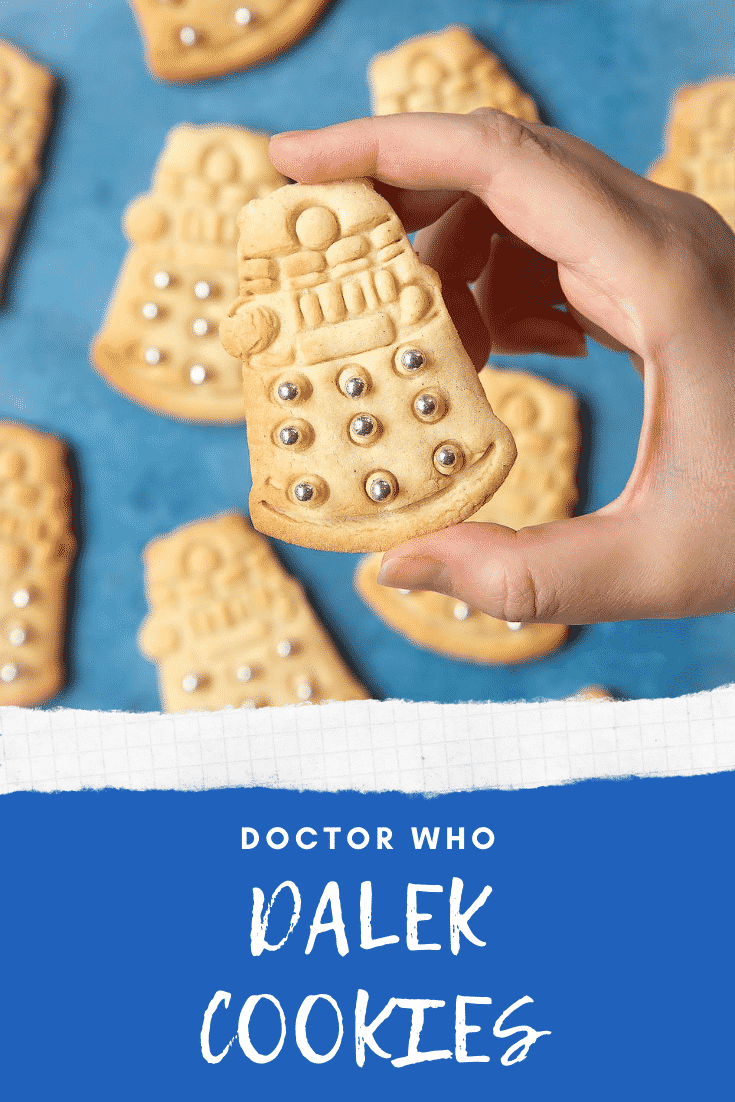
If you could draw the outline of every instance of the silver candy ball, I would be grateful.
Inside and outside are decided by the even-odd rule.
[[[358,398],[365,392],[366,386],[365,380],[359,376],[355,376],[346,380],[344,384],[344,391],[347,396],[351,398]]]
[[[401,354],[401,363],[404,368],[409,371],[416,371],[423,367],[426,361],[424,354],[416,349],[408,349]]]
[[[235,9],[234,15],[234,19],[237,24],[241,26],[247,26],[252,20],[252,12],[246,7],[242,6]]]
[[[0,668],[0,681],[8,684],[16,680],[19,675],[19,668],[13,663],[7,663]]]
[[[373,434],[376,429],[376,423],[373,418],[365,414],[361,414],[354,418],[350,426],[350,430],[354,435],[365,438]]]
[[[157,289],[166,289],[170,286],[172,279],[170,273],[164,270],[155,272],[152,278],[152,282]]]
[[[192,47],[197,43],[198,39],[196,31],[190,26],[183,26],[179,32],[179,38],[182,44],[187,47]]]
[[[190,673],[182,677],[181,686],[184,691],[188,693],[193,693],[201,686],[200,678],[194,673]]]
[[[202,300],[209,298],[212,293],[211,285],[205,280],[199,280],[194,284],[193,291],[194,295],[197,299]]]
[[[512,631],[516,631],[520,630],[523,626],[523,622],[506,622],[507,627]]]
[[[196,364],[191,367],[189,373],[190,381],[195,385],[200,385],[206,381],[207,377],[207,370],[202,364]]]
[[[310,700],[314,692],[313,686],[309,680],[304,677],[297,682],[296,688],[296,692],[299,700],[304,702]]]
[[[276,646],[276,651],[279,657],[283,658],[287,658],[292,655],[294,648],[293,643],[287,639],[281,639]]]
[[[192,331],[195,336],[202,337],[208,335],[210,328],[207,318],[199,317],[192,322]]]
[[[279,384],[277,389],[278,397],[284,401],[292,401],[297,399],[300,394],[300,389],[298,385],[290,381]]]
[[[304,503],[311,501],[314,496],[314,488],[309,482],[300,482],[293,489],[293,494],[297,501]]]
[[[453,614],[455,619],[459,621],[464,621],[468,618],[470,611],[469,606],[462,602],[457,602],[453,608]]]
[[[19,646],[25,644],[28,638],[28,634],[25,628],[21,627],[16,627],[11,630],[8,635],[8,640],[12,646]]]
[[[162,354],[161,350],[152,346],[145,349],[144,354],[144,359],[147,364],[151,366],[156,366],[162,361]]]
[[[26,608],[30,602],[31,599],[30,594],[27,590],[20,589],[14,592],[11,599],[14,607],[20,609]]]
[[[248,665],[242,665],[236,671],[236,676],[238,681],[245,683],[251,680],[254,672],[252,667]]]
[[[421,416],[428,417],[432,416],[436,411],[438,407],[437,401],[431,394],[420,394],[417,398],[414,404],[416,410]]]
[[[389,482],[385,479],[377,478],[369,484],[368,490],[368,494],[373,501],[378,502],[382,502],[388,500],[392,494],[392,488]]]
[[[158,316],[160,312],[158,305],[153,302],[147,302],[142,305],[141,312],[142,316],[147,320],[155,320]]]
[[[297,444],[300,439],[300,433],[294,426],[285,426],[279,430],[279,438],[282,444],[286,446],[292,446]]]
[[[436,450],[434,457],[434,463],[436,467],[441,473],[448,474],[460,466],[460,457],[456,449],[452,446],[445,444]]]

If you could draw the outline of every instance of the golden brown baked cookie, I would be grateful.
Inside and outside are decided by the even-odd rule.
[[[71,480],[68,472],[66,447],[60,440],[14,422],[0,422],[0,705],[34,706],[56,694],[64,680],[63,649],[68,579],[76,547],[71,525]]]
[[[162,705],[168,711],[248,707],[369,698],[365,691],[348,670],[314,614],[299,583],[285,572],[266,540],[256,534],[239,514],[225,514],[190,524],[150,543],[144,552],[147,594],[151,611],[140,629],[140,651],[157,664]]]
[[[519,455],[509,475],[494,497],[473,516],[472,520],[500,524],[515,529],[570,517],[577,500],[576,475],[580,441],[577,401],[571,393],[527,373],[485,367],[479,377],[492,406],[514,434]],[[356,575],[356,586],[363,599],[386,623],[419,645],[453,657],[479,662],[506,664],[536,658],[557,648],[565,641],[569,629],[561,625],[505,623],[471,608],[461,601],[431,592],[409,592],[379,585],[376,581],[382,558],[378,553],[361,560]]]
[[[682,88],[673,100],[669,118],[665,155],[649,169],[649,178],[662,185],[693,194],[710,203],[735,230],[735,77],[717,79]]]
[[[237,216],[243,204],[284,184],[284,178],[272,167],[267,155],[268,137],[234,126],[177,126],[170,133],[156,168],[151,192],[134,199],[125,212],[124,226],[131,243],[103,327],[91,349],[92,364],[111,384],[136,401],[159,412],[194,421],[231,422],[245,419],[240,363],[223,351],[218,338],[218,326],[237,288],[236,258]]]
[[[311,27],[330,0],[250,0],[245,4],[232,0],[130,0],[137,21],[146,46],[147,63],[154,76],[171,81],[188,81],[207,78],[252,65],[287,49]]]
[[[474,512],[499,488],[516,455],[511,435],[493,413],[442,300],[438,275],[418,260],[392,207],[365,181],[312,186],[291,185],[247,206],[241,214],[239,252],[240,295],[219,329],[225,349],[243,360],[248,439],[254,484],[250,499],[251,522],[262,532],[304,546],[337,551],[378,550],[462,520]]]
[[[40,158],[50,118],[53,77],[48,71],[5,42],[0,41],[0,287],[2,283],[6,263],[29,196],[37,184]]]
[[[452,26],[441,32],[410,39],[389,52],[378,55],[370,62],[369,73],[374,115],[384,115],[405,112],[433,112],[466,113],[481,107],[496,108],[528,121],[536,121],[538,117],[536,106],[532,99],[522,92],[503,68],[498,58],[486,49],[462,26]]]
[[[603,701],[614,701],[615,698],[608,689],[602,686],[595,685],[591,685],[579,689],[578,691],[566,699],[570,701],[594,702]]]

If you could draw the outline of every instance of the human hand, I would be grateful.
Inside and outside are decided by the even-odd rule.
[[[669,190],[635,175],[583,141],[538,123],[525,123],[485,108],[468,115],[412,114],[361,119],[320,130],[281,134],[271,141],[270,154],[277,169],[305,184],[369,175],[392,203],[408,232],[418,229],[416,251],[441,275],[444,297],[466,347],[479,370],[491,351],[584,355],[585,333],[610,347],[628,351],[644,382],[644,414],[635,466],[618,499],[589,515],[514,531],[498,525],[468,522],[400,545],[385,553],[379,581],[394,587],[442,592],[503,621],[577,624],[638,618],[687,616],[735,610],[735,410],[733,294],[733,234],[712,207],[689,195]]]

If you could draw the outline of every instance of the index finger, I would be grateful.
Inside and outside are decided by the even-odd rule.
[[[605,239],[612,268],[630,269],[635,263],[637,245],[631,239],[630,201],[650,185],[584,142],[538,123],[526,123],[498,111],[487,109],[465,115],[418,113],[362,118],[315,131],[290,132],[271,139],[270,156],[276,167],[301,183],[313,183],[367,176],[390,186],[425,194],[428,206],[436,201],[436,192],[472,192],[486,204],[504,228],[541,253],[571,268],[600,267],[596,256],[600,241]]]
[[[276,135],[271,139],[269,154],[274,164],[299,182],[312,183],[369,176],[395,187],[423,191],[449,190],[456,191],[472,190],[473,179],[479,182],[485,178],[487,169],[482,150],[478,156],[477,143],[471,140],[477,129],[470,116],[429,113],[412,113],[357,119],[310,131],[294,131]],[[462,158],[458,158],[458,148],[462,149]]]

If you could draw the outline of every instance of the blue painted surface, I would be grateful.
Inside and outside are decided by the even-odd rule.
[[[135,634],[145,613],[140,554],[145,542],[183,523],[227,509],[245,510],[250,483],[244,427],[196,427],[150,413],[117,394],[89,367],[87,349],[100,323],[127,244],[119,226],[124,205],[149,186],[151,171],[169,129],[178,123],[233,122],[268,131],[317,126],[368,113],[367,60],[407,37],[462,22],[497,52],[522,85],[538,100],[546,121],[579,135],[641,173],[660,154],[669,98],[678,86],[732,70],[732,7],[727,0],[407,0],[336,0],[312,34],[271,63],[217,80],[178,87],[154,82],[144,67],[139,35],[125,0],[98,0],[94,3],[8,0],[0,6],[0,35],[50,67],[59,77],[60,89],[44,179],[23,232],[0,313],[0,414],[58,433],[71,444],[77,469],[81,546],[72,605],[69,684],[53,703],[82,708],[153,710],[159,708],[154,668],[136,651]],[[735,678],[735,616],[586,627],[554,656],[513,668],[477,667],[432,656],[405,642],[366,610],[351,588],[356,556],[329,554],[278,544],[279,555],[308,588],[317,608],[361,679],[379,696],[439,700],[559,697],[593,681],[632,697],[676,695],[721,685]],[[602,506],[621,490],[634,461],[641,410],[641,387],[626,358],[593,346],[585,362],[519,356],[516,363],[572,388],[584,402],[588,440],[585,511]]]

